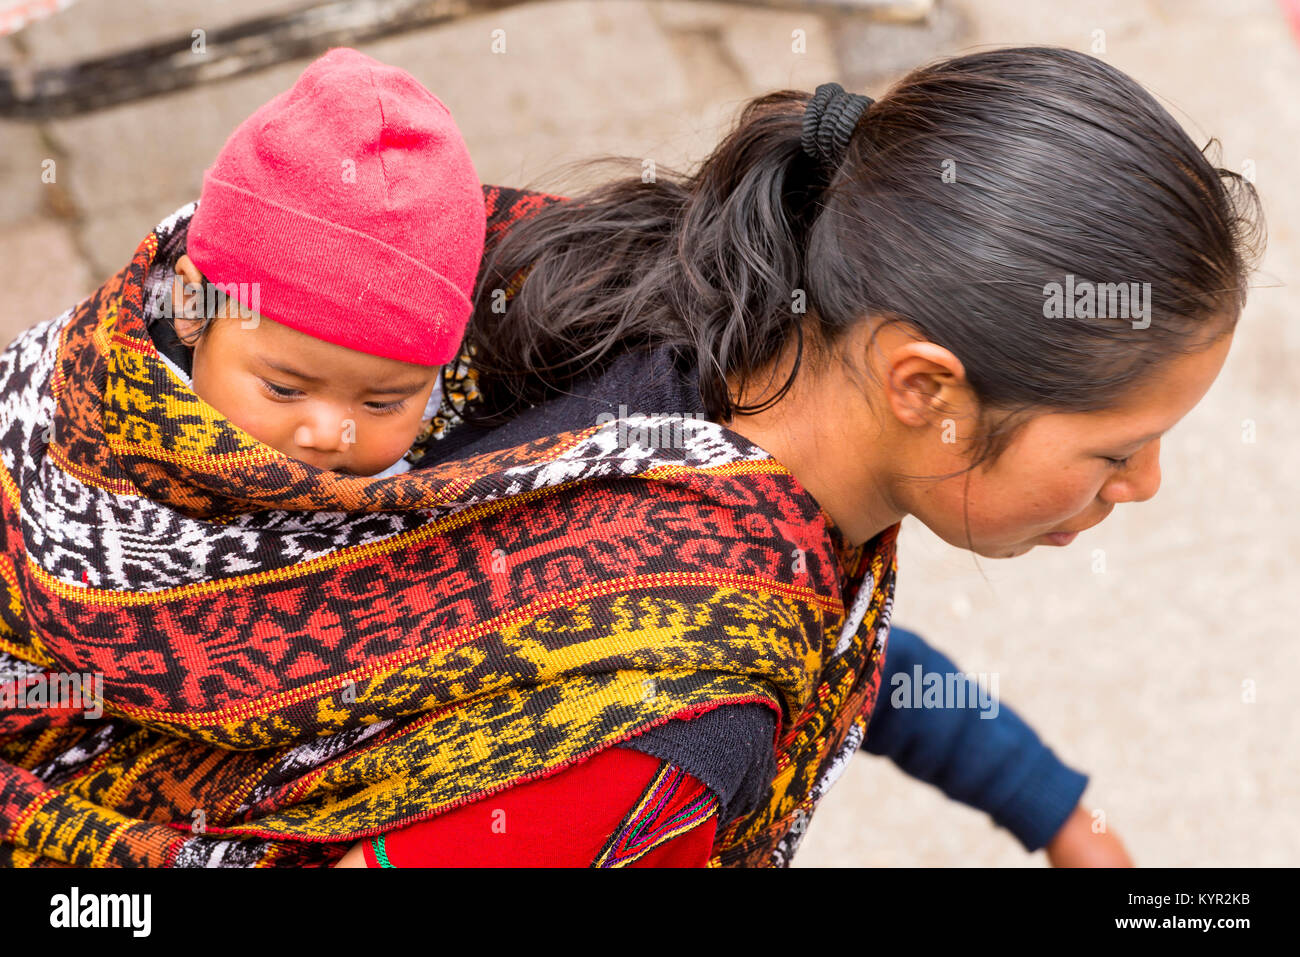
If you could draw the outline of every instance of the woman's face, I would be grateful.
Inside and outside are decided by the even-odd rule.
[[[976,468],[966,476],[912,486],[905,495],[910,512],[951,545],[968,547],[962,497],[968,499],[969,539],[977,553],[989,557],[1014,557],[1038,545],[1068,545],[1075,534],[1100,524],[1118,504],[1152,499],[1160,485],[1160,439],[1200,401],[1219,374],[1232,343],[1230,333],[1202,352],[1175,358],[1152,370],[1120,405],[1102,412],[1040,415],[1032,419],[992,466]],[[912,456],[919,468],[934,469],[934,475],[959,468],[957,455],[922,441]]]
[[[1067,544],[1076,533],[1100,524],[1117,504],[1149,500],[1158,490],[1160,436],[1182,419],[1208,391],[1225,362],[1233,338],[1228,334],[1199,352],[1174,358],[1151,370],[1120,404],[1100,412],[1040,414],[1026,424],[996,461],[955,476],[974,460],[973,430],[978,409],[961,364],[951,352],[896,325],[882,327],[870,353],[875,375],[850,378],[837,362],[805,380],[802,371],[791,393],[766,414],[735,419],[727,425],[774,454],[800,481],[853,543],[861,543],[910,513],[948,543],[993,558],[1015,557],[1038,545]],[[867,355],[868,330],[866,325],[840,345],[847,355]]]

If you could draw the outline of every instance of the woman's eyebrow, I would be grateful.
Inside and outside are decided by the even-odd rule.
[[[1110,446],[1114,448],[1145,445],[1150,440],[1163,436],[1169,429],[1151,433],[1122,442],[1111,443]]]

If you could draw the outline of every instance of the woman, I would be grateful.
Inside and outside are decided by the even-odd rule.
[[[504,447],[533,433],[588,424],[604,414],[702,415],[750,439],[789,469],[851,543],[866,543],[911,513],[948,542],[989,557],[1017,556],[1040,544],[1064,546],[1121,503],[1149,500],[1159,485],[1159,438],[1199,401],[1221,369],[1242,304],[1258,214],[1250,184],[1210,165],[1166,112],[1130,79],[1092,57],[1064,49],[1006,49],[960,57],[912,72],[876,104],[825,85],[815,97],[784,91],[751,102],[735,130],[693,176],[621,180],[567,203],[529,194],[525,218],[492,249],[485,264],[465,358],[481,389],[437,455]],[[686,774],[677,801],[716,799],[733,811],[755,764],[764,783],[776,775],[753,750],[724,770],[707,754],[738,754],[733,741],[762,741],[768,712],[740,704],[636,738],[585,765],[498,801],[500,808],[528,810],[530,835],[482,840],[485,810],[470,808],[354,847],[347,865],[537,859],[569,847],[564,863],[589,864],[606,833],[662,837],[639,863],[699,864],[714,858],[718,814],[665,838],[654,828],[675,819],[657,775]],[[594,793],[618,793],[617,801],[573,816],[558,813]],[[1061,838],[1078,848],[1091,820],[1076,812]],[[965,769],[944,768],[951,777],[977,776],[969,753]],[[1116,844],[1093,860],[1127,862]],[[938,778],[940,765],[912,759],[912,766]],[[880,752],[901,756],[910,749],[885,743]],[[490,430],[513,421],[509,436]]]

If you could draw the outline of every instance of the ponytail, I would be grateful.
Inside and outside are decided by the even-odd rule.
[[[1198,349],[1233,329],[1244,303],[1248,276],[1264,242],[1263,217],[1252,184],[1214,164],[1162,107],[1131,78],[1094,57],[1061,47],[999,49],[952,58],[913,71],[873,104],[853,129],[842,162],[826,170],[800,148],[807,93],[780,90],[749,102],[736,127],[692,176],[663,171],[649,184],[631,176],[546,208],[512,227],[485,258],[467,339],[475,350],[488,425],[598,372],[622,351],[666,343],[698,369],[703,408],[718,423],[778,402],[793,383],[800,361],[768,404],[735,406],[727,377],[743,383],[794,344],[817,363],[840,352],[830,347],[867,316],[905,324],[957,355],[980,406],[977,462],[1000,453],[1018,426],[1038,411],[1083,412],[1113,406],[1156,362]],[[1087,310],[1052,311],[1045,293],[1075,281],[1146,290],[1144,321]],[[493,310],[501,291],[524,276],[506,311]]]
[[[485,257],[466,341],[473,346],[483,401],[472,416],[483,424],[496,424],[604,369],[614,357],[631,349],[667,344],[699,369],[702,405],[710,418],[727,422],[736,412],[762,408],[779,400],[792,382],[798,364],[783,388],[761,408],[734,405],[725,376],[757,369],[775,357],[792,335],[802,337],[797,323],[802,273],[802,255],[817,190],[825,186],[824,175],[800,147],[806,93],[782,90],[749,102],[735,129],[691,177],[659,166],[651,183],[633,175],[537,211],[508,230]],[[503,311],[501,293],[514,281],[519,287]]]

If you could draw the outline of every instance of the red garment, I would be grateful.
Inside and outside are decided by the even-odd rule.
[[[614,746],[573,767],[434,817],[362,843],[367,866],[381,867],[376,845],[392,867],[548,866],[553,867],[625,866],[698,867],[707,864],[716,832],[717,798],[702,782],[668,762],[627,747]]]

